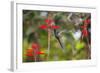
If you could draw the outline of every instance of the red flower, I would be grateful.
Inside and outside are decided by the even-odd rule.
[[[53,25],[51,26],[50,27],[50,28],[55,29],[57,29],[61,27],[59,26]],[[42,30],[49,28],[45,25],[41,25],[40,28],[40,29],[44,29]]]
[[[48,24],[50,27],[53,21],[54,22],[53,20],[47,19],[45,20],[46,24]]]
[[[57,29],[61,27],[59,26],[54,25],[50,27],[53,29]]]
[[[87,28],[87,26],[85,24],[84,26],[80,26],[82,29],[82,34],[84,37],[88,37],[88,33],[89,35]]]
[[[33,50],[31,49],[27,49],[26,52],[26,56],[33,56],[33,52],[32,54]]]
[[[44,21],[48,24],[50,24],[54,21],[53,20],[47,19]]]
[[[84,37],[88,37],[89,32],[87,31],[89,30],[84,29],[83,28],[82,33]]]
[[[40,52],[37,52],[37,54],[46,54],[42,51],[38,51]]]
[[[33,49],[27,49],[27,51],[26,49],[27,53],[32,53],[33,51]]]
[[[40,25],[39,28],[44,30],[45,29],[48,27],[45,25]]]
[[[32,57],[34,55],[31,53],[27,53],[26,56],[28,56]]]
[[[92,23],[91,22],[91,20],[89,19],[87,19],[88,24]]]
[[[86,19],[85,21],[84,19],[84,25],[86,25],[90,24],[91,20],[90,19]]]
[[[56,29],[60,28],[60,26],[54,25],[51,24],[55,21],[48,19],[45,20],[45,21],[47,25],[48,26],[44,25],[39,26],[39,28],[45,30],[43,29],[48,29],[48,28],[52,29]]]
[[[83,24],[84,22],[83,26],[80,26],[81,29],[82,27],[82,33],[83,37],[88,37],[89,33],[87,29],[87,25],[89,25],[91,21],[89,20],[91,19],[88,19],[84,20]]]
[[[39,47],[39,45],[35,43],[32,44],[32,49],[38,49]]]

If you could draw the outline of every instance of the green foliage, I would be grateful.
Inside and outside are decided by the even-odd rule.
[[[39,15],[41,15],[41,11],[24,10],[23,11],[23,45],[22,49],[23,55],[23,62],[27,62],[31,61],[34,62],[33,58],[32,60],[27,60],[28,56],[26,56],[26,51],[28,48],[32,48],[32,44],[33,42],[38,43],[40,47],[39,50],[45,52],[45,54],[40,54],[39,56],[41,60],[39,61],[58,61],[71,60],[75,60],[88,59],[87,56],[87,51],[85,49],[87,45],[86,46],[87,42],[87,39],[83,40],[81,39],[75,40],[74,36],[73,38],[73,33],[76,32],[78,31],[76,30],[83,30],[79,28],[81,27],[79,26],[75,26],[73,22],[69,22],[67,19],[68,16],[70,12],[53,12],[51,13],[55,15],[53,16],[52,17],[53,21],[54,19],[54,24],[60,26],[60,27],[61,28],[57,29],[57,33],[61,32],[61,31],[65,30],[67,31],[63,32],[59,35],[58,35],[60,38],[62,44],[64,48],[61,48],[61,47],[57,39],[54,34],[54,30],[52,29],[50,33],[51,34],[50,37],[50,45],[49,58],[48,55],[48,30],[49,26],[47,29],[43,30],[45,29],[40,29],[39,26],[42,25],[47,25],[45,21],[48,17],[49,16],[45,16],[43,17]],[[31,36],[31,40],[30,44],[28,41],[29,35],[30,34],[32,33],[37,33],[33,36]],[[88,14],[86,13],[81,13],[84,14]],[[28,31],[29,33],[28,35],[27,33]],[[49,14],[49,12],[46,13]],[[82,23],[79,24],[82,25]],[[72,52],[74,51],[75,53]]]
[[[84,48],[85,46],[84,42],[77,41],[76,43],[76,47],[74,47],[78,50],[80,50]]]

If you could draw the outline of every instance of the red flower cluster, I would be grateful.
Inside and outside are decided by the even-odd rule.
[[[32,45],[33,52],[37,54],[37,55],[44,54],[46,54],[42,51],[38,51],[38,50],[40,47],[38,44],[34,43]],[[35,52],[35,50],[36,50],[36,51]]]
[[[40,46],[38,44],[34,43],[33,42],[32,47],[31,49],[27,49],[26,52],[26,56],[33,57],[34,55],[35,52],[37,55],[46,54],[42,51],[34,51],[40,48]]]
[[[51,24],[55,21],[48,19],[46,19],[45,22],[47,25],[44,24],[39,26],[39,28],[44,30],[49,28],[53,29],[57,29],[61,27],[60,26],[54,25]]]
[[[87,19],[83,21],[83,26],[81,26],[82,30],[82,33],[83,37],[88,37],[89,33],[87,29],[87,28],[91,21],[89,20],[91,19]]]
[[[32,49],[37,49],[41,47],[37,44],[37,43],[33,43],[32,45]]]

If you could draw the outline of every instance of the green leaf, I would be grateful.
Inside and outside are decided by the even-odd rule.
[[[76,41],[76,46],[74,47],[78,50],[82,49],[83,47],[84,49],[85,43],[83,42],[78,41],[77,43]]]

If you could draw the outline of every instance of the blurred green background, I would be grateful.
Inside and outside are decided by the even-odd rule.
[[[23,48],[22,46],[23,54],[23,62],[33,62],[50,61],[54,61],[75,60],[79,60],[90,59],[91,57],[90,49],[91,43],[90,38],[91,34],[91,23],[87,28],[88,32],[89,30],[89,36],[87,37],[82,37],[82,29],[79,27],[85,24],[82,22],[88,18],[90,19],[91,15],[90,13],[86,13],[82,12],[83,13],[75,12],[65,12],[45,11],[27,10],[23,10]],[[45,21],[46,19],[50,19],[53,20],[53,25],[61,27],[55,30],[58,32],[56,33],[59,37],[60,41],[63,46],[63,49],[61,46],[58,40],[55,36],[55,34],[54,29],[53,29],[46,27],[44,28],[46,29],[41,29],[40,26],[43,25],[47,26],[48,25]],[[39,47],[35,49],[35,50],[38,49],[39,53],[40,54],[35,54],[34,51],[34,48],[32,48],[32,44],[33,46],[35,42],[36,45],[37,43]],[[48,34],[50,34],[50,42],[48,39]],[[49,47],[49,53],[48,50],[48,40],[50,44]],[[48,29],[50,29],[50,32],[48,32]]]

